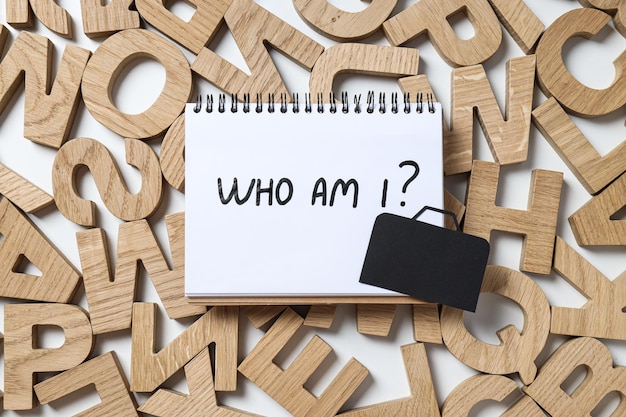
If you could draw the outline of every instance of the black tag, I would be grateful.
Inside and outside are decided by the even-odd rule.
[[[475,311],[489,254],[489,243],[484,239],[393,214],[384,213],[377,216],[373,228],[361,275],[360,282],[402,293],[430,302],[442,304],[470,311]]]

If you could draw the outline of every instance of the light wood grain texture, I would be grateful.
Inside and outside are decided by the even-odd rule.
[[[523,0],[488,0],[501,22],[525,54],[531,53],[538,40],[541,36],[545,28],[542,22],[526,4]]]
[[[416,94],[422,93],[424,97],[428,94],[432,94],[432,98],[434,102],[440,101],[437,98],[436,92],[433,90],[431,85],[426,74],[419,74],[417,75],[404,77],[399,79],[398,83],[403,93],[409,93],[413,99],[418,95]],[[445,118],[443,123],[444,129],[444,136],[449,130]]]
[[[622,309],[626,303],[626,270],[614,280],[607,278],[587,260],[570,246],[562,238],[557,237],[556,241],[554,261],[554,270],[586,298],[587,302],[579,308],[552,306],[551,325],[551,333],[575,336],[586,336],[611,339],[626,340],[626,315]]]
[[[35,406],[33,387],[35,380],[35,373],[63,371],[78,365],[84,361],[90,353],[93,345],[93,337],[87,313],[79,306],[67,304],[5,304],[4,309],[4,373],[4,410],[30,410]],[[63,330],[65,337],[63,345],[57,348],[42,348],[38,346],[37,335],[37,326],[56,326]]]
[[[448,191],[444,189],[444,209],[453,212],[456,216],[458,224],[461,224],[465,213],[465,205],[458,200],[455,196]],[[452,217],[450,216],[445,216],[445,227],[448,229],[455,230],[456,226]]]
[[[616,76],[610,87],[601,90],[589,87],[577,80],[568,70],[562,58],[562,49],[567,41],[576,36],[581,36],[589,39],[599,32],[610,20],[610,16],[599,10],[584,8],[570,11],[557,18],[545,32],[538,44],[536,51],[537,61],[537,73],[539,86],[547,96],[554,96],[569,112],[582,117],[595,117],[607,114],[623,107],[626,103],[626,51],[620,54],[614,62]]]
[[[551,97],[533,111],[533,122],[580,182],[590,194],[596,194],[620,175],[626,171],[626,140],[623,141],[611,151],[604,156],[600,155],[555,99]]]
[[[167,131],[163,139],[159,156],[162,173],[166,181],[173,187],[179,191],[184,192],[185,176],[185,161],[184,157],[185,147],[185,136],[184,113],[175,120]]]
[[[110,35],[116,32],[127,29],[136,29],[140,27],[140,15],[136,10],[132,10],[133,0],[109,0],[107,3],[102,0],[81,0],[81,9],[83,24],[83,30],[86,35],[91,38],[95,38]]]
[[[169,234],[169,243],[172,250],[173,265],[171,269],[155,236],[147,221],[143,220],[119,224],[116,257],[114,272],[109,263],[109,253],[106,241],[106,232],[102,229],[91,229],[79,232],[76,236],[83,274],[86,295],[94,334],[101,334],[130,328],[140,263],[144,267],[152,281],[169,318],[174,319],[199,315],[207,312],[204,306],[190,304],[184,296],[184,213],[167,215],[165,219]]]
[[[495,204],[499,178],[500,168],[498,164],[484,161],[474,161],[468,186],[465,217],[463,232],[481,237],[489,241],[492,229],[524,235],[520,265],[520,270],[540,274],[547,274],[551,272],[552,259],[562,184],[563,173],[538,169],[532,171],[527,210],[523,210],[499,207]]]
[[[356,311],[357,329],[359,333],[363,334],[379,336],[388,336],[396,311],[396,305],[392,304],[360,304],[356,306]]]
[[[48,206],[54,202],[54,198],[46,192],[30,182],[3,164],[0,164],[0,194],[4,196],[22,210],[28,213],[33,213],[43,208]]]
[[[411,396],[407,398],[392,400],[381,403],[352,410],[339,414],[342,417],[368,417],[409,416],[432,417],[439,417],[440,413],[432,381],[430,369],[426,352],[424,345],[420,343],[416,343],[407,345],[401,347],[403,358],[411,392]]]
[[[242,306],[241,309],[242,313],[247,317],[254,327],[258,329],[264,326],[283,312],[286,306],[270,306],[260,305],[258,306]]]
[[[133,308],[132,331],[132,347],[130,381],[131,390],[137,392],[149,392],[154,390],[168,378],[181,368],[203,349],[211,343],[215,343],[215,382],[216,390],[223,391],[236,391],[238,336],[238,307],[215,307],[208,311],[166,346],[157,352],[155,338],[157,305],[153,303],[135,303]]]
[[[72,299],[79,283],[80,273],[70,262],[35,225],[32,221],[5,198],[1,198],[0,203],[0,233],[2,237],[0,244],[0,296],[4,297],[38,301],[67,303]],[[25,273],[19,266],[24,262],[30,262],[40,271],[40,275]]]
[[[163,0],[135,0],[135,4],[142,17],[149,23],[160,31],[196,54],[211,41],[223,22],[225,13],[233,0],[186,0],[195,10],[190,20],[185,21],[171,12],[166,8],[167,2]]]
[[[615,27],[622,35],[626,37],[626,3],[622,0],[579,0],[580,3],[586,7],[594,7],[602,10],[612,15]]]
[[[275,48],[297,63],[310,70],[324,50],[323,46],[250,0],[232,0],[232,4],[224,15],[225,20],[249,69],[249,74],[241,70],[208,48],[202,48],[192,65],[192,70],[226,92],[238,95],[241,100],[244,94],[260,94],[265,98],[269,94],[274,94],[277,100],[281,94],[290,95],[267,50],[268,44]]]
[[[7,23],[19,28],[30,28],[33,24],[33,14],[50,30],[66,38],[72,38],[72,24],[71,17],[67,11],[61,7],[53,0],[6,0]]]
[[[444,343],[452,354],[468,366],[485,373],[504,375],[517,372],[526,385],[532,382],[536,376],[537,368],[534,361],[542,350],[549,334],[550,308],[548,301],[542,290],[536,283],[521,272],[500,266],[487,265],[481,292],[498,294],[518,304],[524,314],[524,324],[520,333],[513,324],[498,330],[497,335],[501,343],[497,345],[484,342],[474,337],[465,327],[462,310],[443,305],[441,315],[441,330]]]
[[[452,74],[451,133],[446,139],[448,150],[446,157],[451,159],[447,164],[460,168],[448,170],[452,173],[465,172],[472,159],[472,143],[474,112],[481,126],[494,159],[498,163],[505,165],[523,162],[527,159],[535,75],[535,56],[528,56],[510,59],[506,65],[506,110],[503,116],[501,112],[486,74],[482,65],[455,69]]]
[[[136,403],[134,397],[129,393],[127,379],[115,353],[111,351],[92,359],[36,385],[34,389],[41,404],[47,404],[64,397],[82,388],[93,385],[102,402],[76,415],[82,417],[99,417],[138,416]]]
[[[622,246],[626,245],[626,220],[614,219],[610,218],[626,205],[626,173],[623,174],[601,192],[591,199],[569,217],[568,220],[578,244],[582,246],[604,245],[613,246]]]
[[[80,96],[81,77],[91,54],[88,50],[70,45],[66,47],[61,59],[56,77],[52,83],[54,48],[50,40],[40,35],[21,31],[0,64],[0,113],[4,110],[24,80],[25,87],[24,122],[24,137],[37,143],[58,149],[68,137],[75,118]],[[5,49],[8,32],[3,26],[0,35],[0,49]]]
[[[82,91],[84,103],[91,114],[96,120],[114,132],[126,138],[139,139],[149,139],[164,132],[182,112],[186,103],[190,98],[192,79],[188,61],[179,49],[160,35],[145,29],[128,29],[110,36],[100,44],[89,61],[84,73],[82,83]],[[113,89],[124,69],[140,58],[156,60],[162,65],[165,71],[165,81],[159,96],[150,107],[141,113],[131,114],[120,111],[113,102]]]
[[[337,75],[345,73],[352,73],[392,77],[399,77],[417,74],[419,63],[419,53],[418,49],[354,43],[335,45],[326,49],[314,65],[309,82],[309,87],[311,94],[315,95],[319,93],[323,94],[324,102],[329,102],[330,98],[328,94],[333,91],[333,81]],[[341,96],[336,94],[337,99]]]
[[[364,10],[357,12],[350,12],[337,8],[326,0],[293,0],[294,5],[300,16],[318,32],[332,39],[339,41],[354,41],[368,37],[380,29],[383,23],[390,15],[397,4],[397,0],[368,0],[372,3]]]
[[[502,33],[498,19],[487,0],[451,0],[443,2],[438,0],[421,0],[386,21],[383,26],[386,36],[393,45],[401,45],[421,35],[426,34],[441,57],[451,66],[467,66],[482,63],[491,57],[499,48],[502,38]],[[474,31],[474,36],[468,39],[462,39],[456,35],[447,18],[458,13],[464,13],[473,25]]]
[[[524,162],[527,158],[535,75],[535,56],[512,58],[506,65],[506,81],[505,114],[503,115],[492,88],[482,65],[453,69],[451,83],[450,127],[444,122],[443,128],[444,136],[444,173],[450,175],[471,171],[473,155],[474,119],[478,120],[495,161],[503,165]],[[420,92],[425,94],[434,92],[425,74],[399,79],[402,91],[414,94]]]
[[[5,5],[6,19],[7,23],[17,28],[29,28],[33,26],[34,19],[33,12],[29,4],[29,0],[7,0]]]
[[[446,399],[442,407],[442,417],[466,417],[471,415],[472,408],[482,401],[489,400],[501,402],[509,396],[519,390],[518,384],[514,381],[504,376],[494,375],[476,375],[467,379],[453,389]],[[501,415],[507,417],[545,417],[545,415],[538,405],[529,397],[524,395],[510,407]]]
[[[329,329],[332,325],[334,320],[337,307],[337,304],[317,304],[311,306],[305,318],[304,325],[310,327]]]
[[[280,351],[302,326],[304,319],[288,307],[239,366],[239,371],[265,392],[295,417],[317,417],[334,416],[341,407],[360,385],[368,374],[367,369],[353,358],[349,361],[318,398],[303,387],[303,385],[332,351],[332,348],[316,335],[285,371],[272,362]]]
[[[111,213],[122,220],[131,221],[148,217],[158,208],[162,194],[162,178],[160,165],[157,156],[149,145],[139,140],[126,139],[125,143],[127,163],[137,168],[141,173],[141,189],[135,194],[131,194],[124,181],[114,158],[106,147],[95,139],[87,138],[76,138],[63,145],[56,155],[52,172],[53,193],[57,207],[66,218],[82,226],[96,226],[96,205],[93,201],[84,199],[78,195],[74,184],[79,167],[86,166],[92,175],[103,202]]]
[[[205,348],[184,367],[185,374],[189,391],[188,395],[167,389],[160,389],[138,408],[138,411],[158,417],[167,417],[171,416],[188,417],[204,416],[219,417],[241,417],[258,415],[235,409],[231,407],[219,405],[217,399],[213,382],[211,361],[208,348]]]
[[[620,403],[611,415],[616,416],[624,415],[626,411],[626,403],[623,399],[626,394],[626,367],[613,365],[613,359],[608,348],[595,338],[576,338],[562,344],[542,366],[536,379],[530,386],[522,389],[532,398],[547,412],[554,417],[583,416],[592,415],[592,411],[609,393],[616,392],[620,397]],[[562,387],[563,382],[581,365],[586,368],[586,376],[583,382],[571,393],[566,392]]]
[[[436,304],[422,304],[412,306],[413,326],[414,339],[419,342],[438,344],[443,344],[439,314],[439,306]]]

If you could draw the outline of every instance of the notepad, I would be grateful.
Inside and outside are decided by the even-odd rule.
[[[313,103],[308,97],[301,103],[236,103],[189,103],[185,110],[185,211],[185,292],[188,297],[242,298],[286,297],[336,297],[401,296],[393,291],[358,282],[373,225],[377,215],[384,212],[411,217],[424,206],[443,207],[442,113],[440,103],[385,103],[347,98],[336,104]],[[441,226],[444,220],[436,214],[422,220]]]

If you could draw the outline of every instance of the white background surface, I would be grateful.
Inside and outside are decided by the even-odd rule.
[[[399,347],[413,341],[409,309],[400,306],[389,338],[379,338],[357,334],[353,306],[342,306],[331,330],[302,330],[279,363],[286,366],[315,332],[333,347],[335,355],[319,376],[307,386],[318,395],[350,357],[355,357],[369,369],[371,375],[345,406],[353,407],[409,396],[409,391]],[[626,267],[624,247],[578,248],[566,219],[590,198],[584,189],[537,130],[532,127],[528,162],[502,168],[498,204],[505,207],[526,209],[531,169],[540,168],[564,172],[564,181],[557,232],[610,279],[616,278]],[[23,139],[23,88],[0,116],[0,161],[50,193],[52,189],[50,174],[55,151]],[[592,40],[577,39],[569,41],[563,53],[568,69],[583,83],[596,88],[606,88],[616,76],[612,62],[626,47],[626,42],[611,24]],[[164,80],[164,70],[156,61],[144,60],[132,66],[114,89],[115,102],[122,111],[137,113],[147,108],[159,94]],[[495,331],[509,324],[523,326],[523,313],[516,305],[495,296],[481,296],[477,313],[464,315],[468,328],[486,343],[498,343]],[[82,104],[70,137],[92,137],[104,143],[114,155],[131,191],[137,192],[141,182],[137,171],[125,163],[123,140],[93,120]],[[457,360],[442,346],[428,345],[427,350],[436,392],[440,405],[455,386],[476,372]],[[602,156],[624,140],[624,108],[608,116],[592,120],[573,119]],[[55,209],[46,209],[31,218],[76,266],[80,267],[74,232],[82,229],[67,220]],[[450,107],[450,68],[441,60],[424,36],[408,43],[420,50],[420,72],[428,75],[446,114]],[[288,416],[286,412],[251,383],[240,377],[238,392],[218,395],[222,403],[267,416]],[[74,23],[74,40],[60,38],[39,23],[31,30],[50,38],[55,47],[54,67],[55,73],[65,44],[75,44],[94,51],[99,43],[83,35],[79,2],[75,0],[58,0],[57,3],[69,11]],[[505,30],[502,45],[496,54],[484,64],[500,105],[504,110],[505,64],[509,58],[524,55]],[[20,413],[5,411],[3,415],[50,416],[66,416],[75,414],[98,402],[95,392],[88,389],[47,406]],[[548,276],[531,276],[542,288],[552,305],[578,307],[586,300],[555,273]],[[490,263],[518,269],[522,237],[503,233],[493,233]],[[106,229],[110,251],[114,257],[118,220],[105,210],[89,173],[80,174],[78,188],[81,195],[98,203],[99,227]],[[356,93],[374,90],[399,91],[394,80],[365,76],[344,75],[335,80],[335,91],[346,90]],[[112,350],[116,351],[128,378],[130,366],[130,330],[97,337],[93,356]],[[298,16],[291,2],[284,0],[258,0],[257,2],[325,46],[335,44],[309,28]],[[150,220],[156,229],[161,244],[167,255],[169,248],[162,219],[164,214],[184,211],[184,195],[167,186],[161,207]],[[307,91],[309,73],[273,50],[272,55],[290,91]],[[573,0],[526,0],[546,26],[563,13],[581,5]],[[229,33],[223,29],[211,45],[214,50],[245,70],[245,65]],[[193,320],[169,321],[162,312],[159,317],[159,349],[188,326]],[[243,359],[263,334],[242,318],[239,357]],[[137,301],[157,301],[158,297],[145,273],[138,280]],[[612,351],[616,365],[626,365],[626,341],[604,341]],[[447,188],[463,201],[467,175],[446,178]],[[475,159],[493,160],[476,122]],[[551,335],[543,352],[537,361],[538,365],[567,338]],[[50,330],[43,335],[43,347],[62,345],[63,335]],[[504,406],[491,404],[474,410],[472,415],[500,415]],[[332,0],[334,4],[353,11],[367,7],[367,2]],[[461,36],[470,37],[473,29],[467,20],[457,19],[455,26]],[[186,391],[184,378],[179,372],[165,385]],[[188,17],[191,10],[183,1],[175,1],[172,8],[179,15]],[[616,405],[615,397],[610,397],[600,415],[607,416]],[[195,93],[215,91],[207,82],[197,82]],[[364,41],[384,45],[388,44],[381,32]],[[74,301],[88,308],[82,288]],[[409,6],[414,0],[399,0],[396,12]],[[0,18],[5,22],[5,1],[0,1]],[[536,89],[535,106],[546,98]],[[144,394],[135,394],[140,405],[148,397]],[[158,153],[159,140],[149,142]],[[11,43],[18,32],[11,28]],[[184,51],[191,63],[193,56]],[[2,300],[3,304],[18,301]]]

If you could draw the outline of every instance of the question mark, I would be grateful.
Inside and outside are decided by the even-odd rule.
[[[406,193],[406,191],[409,185],[418,175],[420,171],[419,165],[414,161],[410,160],[400,162],[399,167],[401,168],[407,165],[409,165],[413,167],[414,168],[414,172],[405,182],[402,188],[402,194]],[[406,203],[402,200],[400,204],[403,208],[404,207]]]

